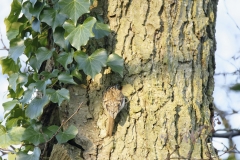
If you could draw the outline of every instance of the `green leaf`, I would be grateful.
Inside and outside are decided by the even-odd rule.
[[[42,65],[38,63],[36,56],[32,56],[29,62],[29,64],[35,71],[39,71],[38,70],[41,66]]]
[[[17,83],[21,85],[21,86],[25,85],[28,81],[28,75],[25,73],[20,73],[18,76]]]
[[[66,69],[64,70],[68,70],[67,65],[71,63],[72,63],[73,59],[73,55],[74,53],[72,50],[70,53],[62,52],[57,59],[57,61]]]
[[[31,54],[36,52],[38,48],[38,38],[37,37],[33,39],[27,38],[24,42],[24,44],[26,47],[24,51],[25,55],[29,58],[30,58]]]
[[[2,104],[2,105],[4,108],[5,113],[7,111],[11,111],[16,105],[17,104],[19,103],[18,100],[14,99],[16,100],[9,101]]]
[[[31,126],[27,128],[24,132],[23,137],[22,135],[22,140],[26,140],[32,143],[36,146],[40,144],[41,143],[45,142],[44,135],[38,130],[36,130]]]
[[[10,131],[9,133],[12,140],[16,142],[14,143],[19,143],[19,145],[22,139],[23,133],[24,135],[25,128],[21,127],[13,127]]]
[[[60,106],[64,99],[65,100],[69,100],[70,98],[69,94],[69,90],[68,90],[64,88],[60,89],[62,90],[47,89],[47,91],[46,91],[49,96],[51,101],[54,103],[58,103],[59,107]]]
[[[30,1],[32,4],[33,7],[37,1],[38,0],[30,0]]]
[[[45,77],[44,78],[45,80],[48,79],[55,77],[57,77],[59,72],[59,70],[55,69],[51,72],[44,71],[39,74]]]
[[[33,8],[32,5],[29,9],[29,10],[32,15],[33,16],[37,18],[39,21],[39,16],[41,12],[44,7],[44,3],[37,1],[34,6]]]
[[[25,111],[21,108],[20,107],[18,104],[16,107],[9,112],[7,113],[10,113],[10,117],[7,118],[12,118],[25,117]],[[6,113],[5,118],[8,116]],[[25,120],[27,120],[26,118]]]
[[[21,3],[17,0],[13,0],[12,4],[11,5],[11,11],[8,17],[7,16],[7,20],[11,23],[16,22],[18,19],[19,15],[21,11]]]
[[[22,12],[29,21],[31,21],[32,17],[32,14],[30,13],[30,9],[32,6],[32,4],[28,1],[27,1],[23,3],[22,8]]]
[[[9,88],[9,91],[8,98],[12,98],[17,99],[21,97],[23,95],[24,91],[22,87],[19,86],[21,85],[17,85],[16,90],[17,91],[13,91],[13,89]]]
[[[16,73],[18,72],[20,68],[18,64],[15,64],[15,61],[14,63],[13,59],[6,57],[8,58],[2,57],[0,57],[0,63],[2,67],[2,73],[5,74],[12,75],[10,74]]]
[[[13,128],[14,127],[18,127],[24,119],[23,117],[19,117],[15,118],[9,118],[11,119],[8,118],[6,122],[6,129],[9,130]]]
[[[231,90],[238,92],[240,91],[240,83],[236,83],[238,84],[234,84],[234,85],[230,87],[230,91]]]
[[[77,135],[78,131],[78,130],[75,126],[71,125],[68,129],[63,132],[59,132],[56,136],[57,141],[59,142],[57,143],[63,143],[67,142],[67,141],[72,139]]]
[[[80,16],[86,13],[87,13],[91,12],[89,10],[90,4],[89,0],[60,0],[59,3],[60,9],[60,13],[63,13],[69,16],[73,21],[75,25],[77,24],[77,20],[78,20]]]
[[[109,25],[102,23],[96,22],[93,28],[93,32],[95,36],[96,39],[99,39],[105,36],[108,36],[111,30],[110,29]]]
[[[48,50],[48,49],[44,47],[40,47],[37,51],[36,53],[36,57],[39,62],[40,60],[40,64],[41,64],[46,60],[50,59],[52,56],[53,51],[52,50]]]
[[[28,87],[28,89],[24,92],[24,96],[23,97],[20,101],[23,105],[27,103],[32,99],[34,91],[34,88],[30,87]]]
[[[76,84],[73,79],[72,75],[69,74],[65,72],[66,73],[61,73],[58,77],[58,79],[59,81],[64,83],[67,84]]]
[[[41,24],[40,20],[39,20],[36,18],[35,18],[32,23],[32,29],[36,32],[42,33],[41,32],[40,24]]]
[[[51,125],[53,126],[50,126],[46,128],[43,129],[43,133],[47,135],[48,135],[49,140],[51,137],[52,139],[52,137],[57,131],[59,127],[55,125]]]
[[[49,80],[45,80],[41,81],[43,80],[38,80],[36,83],[36,88],[39,90],[37,91],[42,91],[43,95],[45,95],[46,87],[47,85],[51,84],[51,80],[47,79]]]
[[[14,142],[11,138],[9,134],[6,130],[4,126],[2,125],[0,125],[0,141],[1,139],[0,144],[0,148],[6,148],[11,145],[18,144]]]
[[[59,14],[57,10],[51,9],[46,9],[48,10],[44,10],[42,15],[40,16],[41,20],[41,21],[46,23],[50,26],[52,27],[54,33],[56,27],[58,26],[62,26],[63,22],[64,23],[67,18],[67,16],[63,14]]]
[[[68,49],[70,45],[69,46],[69,41],[67,40],[65,40],[64,36],[65,30],[63,28],[59,27],[58,26],[53,34],[54,42],[61,47],[67,51],[68,51]]]
[[[40,45],[41,46],[48,46],[48,30],[46,29],[42,31],[41,34],[38,35],[38,42]]]
[[[39,1],[35,3],[34,8],[31,2],[27,1],[23,3],[22,7],[22,11],[25,16],[25,18],[26,16],[28,20],[31,21],[32,17],[36,17],[39,21],[39,16],[44,6],[44,4],[40,2]]]
[[[13,73],[15,74],[11,74],[9,77],[9,81],[8,79],[9,83],[9,87],[12,88],[16,93],[16,89],[17,83],[16,83],[18,78],[18,74],[17,73]]]
[[[101,70],[103,66],[106,66],[107,57],[107,53],[105,49],[98,49],[90,56],[86,55],[84,52],[80,51],[75,52],[74,57],[75,60],[78,64],[80,69],[83,69],[84,73],[91,76],[93,78],[94,78],[96,74],[100,73]]]
[[[65,35],[67,40],[71,43],[71,45],[77,49],[77,50],[81,50],[80,49],[82,45],[86,45],[90,37],[94,37],[94,35],[92,31],[92,28],[96,21],[97,20],[93,17],[90,17],[86,19],[83,24],[79,25],[76,28],[70,21],[66,21],[63,26],[66,31]]]
[[[21,151],[17,153],[17,155],[16,160],[39,160],[40,158],[41,150],[37,147],[35,147],[32,154],[28,154],[25,152],[21,152]]]
[[[22,23],[16,22],[11,23],[7,23],[5,19],[6,28],[7,32],[7,36],[10,41],[15,38],[16,38],[19,33],[19,29],[21,25],[22,27]]]
[[[49,100],[47,96],[43,96],[40,100],[40,98],[36,98],[33,100],[31,102],[26,109],[25,113],[27,117],[31,118],[29,119],[34,119],[38,117],[42,114],[43,110],[43,108],[47,103],[48,105]]]
[[[16,64],[17,62],[17,58],[18,60],[19,56],[23,54],[25,48],[24,41],[25,40],[19,39],[15,38],[17,39],[13,39],[10,43],[9,57],[13,59],[15,62]]]
[[[122,57],[114,53],[115,54],[112,54],[108,57],[107,64],[113,71],[118,73],[122,76],[120,77],[123,77],[123,67],[124,61]]]
[[[33,56],[30,60],[30,64],[34,69],[38,71],[44,61],[50,59],[52,57],[53,51],[49,50],[48,49],[44,47],[40,47],[40,49],[39,47],[36,53],[36,58],[34,57]]]
[[[82,80],[82,75],[81,74],[77,68],[75,68],[71,73],[71,75],[79,79],[80,80]]]

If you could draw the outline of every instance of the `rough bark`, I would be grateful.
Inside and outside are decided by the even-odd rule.
[[[83,157],[86,159],[140,159],[163,159],[176,158],[199,159],[210,159],[209,147],[207,145],[207,138],[210,133],[211,125],[211,117],[210,108],[213,102],[212,94],[214,85],[213,77],[215,64],[214,60],[215,44],[215,25],[217,0],[105,0],[100,0],[95,2],[97,7],[93,10],[103,15],[108,22],[113,33],[102,41],[97,44],[108,48],[109,53],[114,52],[122,56],[125,61],[124,77],[123,78],[107,69],[95,77],[94,81],[87,77],[87,83],[83,85],[73,86],[68,87],[71,94],[71,101],[64,104],[60,110],[60,116],[61,120],[67,119],[77,108],[79,103],[84,102],[78,114],[73,117],[67,125],[73,124],[79,128],[79,132],[74,142],[84,148]],[[104,90],[111,84],[115,84],[121,82],[123,94],[128,98],[128,103],[115,120],[115,124],[112,137],[105,137],[108,123],[107,115],[104,111],[101,103]]]

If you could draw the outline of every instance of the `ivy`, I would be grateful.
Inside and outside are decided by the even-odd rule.
[[[0,62],[2,69],[2,73],[8,75],[8,96],[11,100],[3,104],[5,116],[4,120],[5,124],[0,124],[0,148],[6,148],[11,145],[20,143],[22,147],[14,151],[17,159],[25,159],[34,160],[40,158],[41,152],[39,145],[49,142],[52,138],[56,137],[58,143],[64,143],[75,137],[78,132],[77,127],[71,126],[65,130],[61,130],[62,124],[60,127],[56,126],[52,126],[44,127],[40,124],[39,119],[43,112],[44,107],[47,107],[49,103],[55,103],[61,107],[62,101],[70,101],[69,91],[63,87],[66,84],[72,84],[76,85],[76,78],[82,82],[83,74],[90,76],[93,78],[105,67],[109,67],[115,72],[123,76],[123,58],[114,53],[109,53],[103,48],[97,48],[88,50],[89,41],[99,39],[109,35],[110,31],[110,27],[103,23],[101,16],[91,17],[90,10],[93,0],[52,0],[48,1],[34,0],[13,0],[10,14],[4,21],[6,26],[7,36],[10,42],[9,53],[7,57],[1,57]],[[25,70],[21,70],[20,56],[24,55],[27,57]]]

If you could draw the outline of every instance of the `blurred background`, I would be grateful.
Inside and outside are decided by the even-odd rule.
[[[215,53],[216,68],[215,73],[215,87],[213,97],[214,95],[215,110],[216,110],[214,119],[215,125],[215,130],[219,133],[232,133],[232,132],[240,129],[240,86],[236,85],[240,82],[240,8],[240,0],[219,0],[218,5],[217,20],[216,27],[216,31],[217,49]],[[213,146],[217,149],[221,159],[235,159],[240,160],[240,136],[230,136],[232,135],[228,136],[225,138],[213,138]],[[0,11],[0,30],[2,43],[1,41],[0,46],[0,57],[9,55],[7,51],[3,49],[5,44],[8,49],[9,47],[9,43],[6,37],[6,31],[4,23],[4,18],[8,16],[12,0],[1,0]],[[7,88],[8,84],[7,80],[7,76],[2,74],[0,68],[0,121],[3,121],[3,112],[2,103],[7,102]],[[21,57],[22,61],[24,61],[24,57]],[[1,151],[0,154],[1,157]]]

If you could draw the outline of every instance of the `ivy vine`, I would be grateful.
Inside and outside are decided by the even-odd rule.
[[[59,143],[64,143],[75,137],[78,132],[76,126],[71,126],[64,131],[60,131],[58,126],[43,127],[38,120],[39,116],[43,113],[43,107],[50,103],[55,103],[60,106],[63,101],[70,100],[69,91],[63,87],[63,84],[76,84],[75,78],[81,81],[83,74],[88,75],[94,78],[96,74],[100,73],[103,67],[109,66],[114,72],[119,73],[122,77],[123,73],[123,58],[116,54],[108,54],[104,48],[96,48],[94,52],[90,53],[86,46],[92,38],[99,39],[109,35],[110,29],[108,25],[103,23],[102,19],[91,16],[90,9],[93,4],[93,0],[13,0],[10,14],[5,20],[7,35],[10,42],[9,53],[7,57],[0,58],[0,63],[2,67],[2,73],[8,75],[8,96],[11,100],[3,104],[5,114],[4,119],[5,124],[1,123],[0,128],[0,148],[6,148],[15,144],[21,144],[20,148],[13,151],[19,160],[24,159],[35,160],[40,158],[41,152],[39,145],[48,142],[54,135]],[[24,54],[27,58],[25,71],[21,69],[20,56]],[[50,69],[42,68],[50,61],[52,61]],[[32,153],[28,154],[30,150]]]

